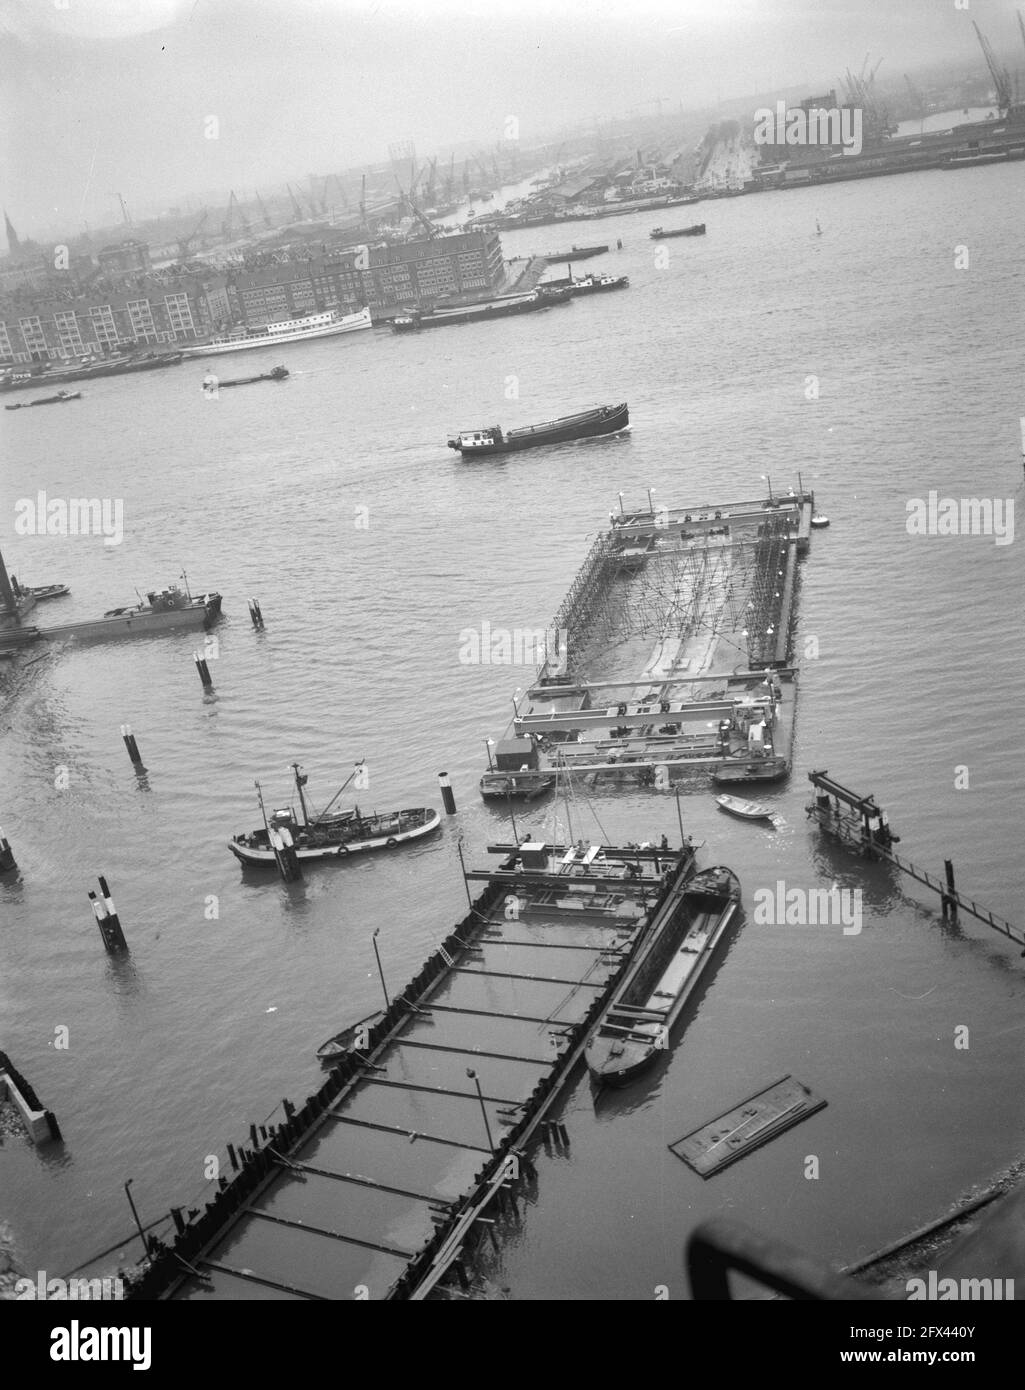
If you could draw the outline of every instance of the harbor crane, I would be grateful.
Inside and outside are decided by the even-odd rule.
[[[1001,117],[1006,117],[1014,104],[1011,78],[1007,69],[999,65],[989,41],[982,32],[977,23],[973,19],[972,24],[983,52],[994,86],[998,111]],[[1021,17],[1019,12],[1019,22]]]
[[[231,190],[225,218],[222,224],[222,234],[229,240],[237,234],[247,237],[250,233],[250,226],[243,214],[234,190]]]
[[[201,230],[208,218],[208,210],[204,207],[198,219],[190,232],[178,240],[177,247],[178,260],[182,262],[186,261],[191,253],[192,245],[197,239]]]

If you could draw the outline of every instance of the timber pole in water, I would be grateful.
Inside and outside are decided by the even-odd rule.
[[[14,870],[17,866],[13,850],[2,828],[0,828],[0,874],[6,873]]]

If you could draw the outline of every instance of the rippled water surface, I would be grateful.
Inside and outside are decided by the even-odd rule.
[[[486,736],[500,733],[529,670],[459,664],[462,628],[545,626],[622,490],[630,503],[721,501],[804,479],[831,520],[803,566],[797,651],[813,636],[820,654],[802,665],[794,775],[772,798],[786,823],[775,833],[723,818],[702,786],[682,798],[687,831],[742,877],[748,917],[711,974],[678,1045],[642,1083],[597,1103],[581,1081],[566,1104],[572,1157],[542,1161],[537,1205],[490,1273],[493,1294],[524,1298],[684,1296],[681,1243],[697,1219],[723,1211],[841,1264],[925,1221],[1022,1154],[1022,962],[1006,941],[969,919],[949,927],[914,883],[825,847],[804,820],[808,768],[823,768],[886,806],[908,856],[933,869],[952,856],[960,886],[1014,921],[1023,919],[1021,547],[984,537],[908,537],[908,498],[1015,495],[1021,480],[1023,289],[1019,229],[1025,165],[892,178],[703,204],[706,238],[653,244],[646,233],[669,213],[505,234],[506,255],[599,239],[614,249],[593,267],[630,275],[631,290],[504,322],[401,337],[380,331],[286,349],[290,380],[203,397],[204,363],[84,385],[80,403],[3,416],[3,552],[25,583],[70,582],[73,597],[37,611],[40,621],[92,616],[179,575],[225,594],[213,694],[205,697],[192,664],[195,633],[57,650],[32,664],[0,664],[0,819],[17,852],[21,876],[0,886],[0,1042],[61,1121],[66,1145],[36,1152],[8,1139],[0,1151],[0,1206],[28,1266],[64,1271],[131,1230],[121,1184],[131,1176],[144,1220],[204,1194],[204,1157],[318,1080],[314,1048],[331,1030],[377,1006],[374,928],[390,984],[401,986],[465,908],[456,843],[473,862],[507,826],[476,795]],[[306,765],[315,802],[325,803],[362,755],[372,776],[362,801],[381,807],[438,803],[436,772],[449,770],[460,808],[437,838],[398,854],[312,870],[298,886],[243,875],[225,840],[258,819],[252,781],[285,798],[293,758]],[[707,1183],[690,1173],[665,1145],[789,1071],[829,1099],[827,1110]],[[630,401],[630,434],[467,466],[444,445],[456,427],[531,423],[588,403]],[[37,493],[124,498],[125,543],[13,535],[14,502]],[[865,929],[756,925],[753,891],[777,883],[862,887]],[[675,801],[650,792],[599,791],[594,807],[613,839],[677,834]],[[108,876],[132,951],[122,962],[105,956],[85,894]],[[119,739],[123,721],[134,727],[149,773],[138,781]],[[274,365],[267,353],[219,359],[225,377]],[[267,631],[252,631],[245,601],[262,602]]]

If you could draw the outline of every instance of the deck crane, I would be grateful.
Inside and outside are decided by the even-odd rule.
[[[999,65],[991,46],[974,19],[972,24],[977,36],[985,58],[994,86],[999,114],[1004,118],[1014,105],[1011,80],[1008,70]]]

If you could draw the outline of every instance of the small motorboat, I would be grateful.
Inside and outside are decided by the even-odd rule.
[[[596,1083],[618,1085],[629,1081],[669,1046],[670,1036],[709,961],[739,909],[740,885],[735,873],[722,865],[700,872],[687,882],[686,888],[668,919],[644,945],[626,972],[586,1046],[587,1065]]]
[[[748,820],[771,820],[774,815],[772,808],[764,804],[748,801],[726,794],[716,797],[716,803],[720,809],[738,818]]]
[[[323,1063],[331,1064],[348,1055],[360,1050],[364,1043],[364,1037],[384,1016],[384,1010],[378,1010],[328,1038],[317,1050],[317,1055]]]
[[[59,403],[80,399],[82,392],[70,392],[61,391],[54,395],[25,402],[20,402],[4,406],[9,411],[20,409]]]

